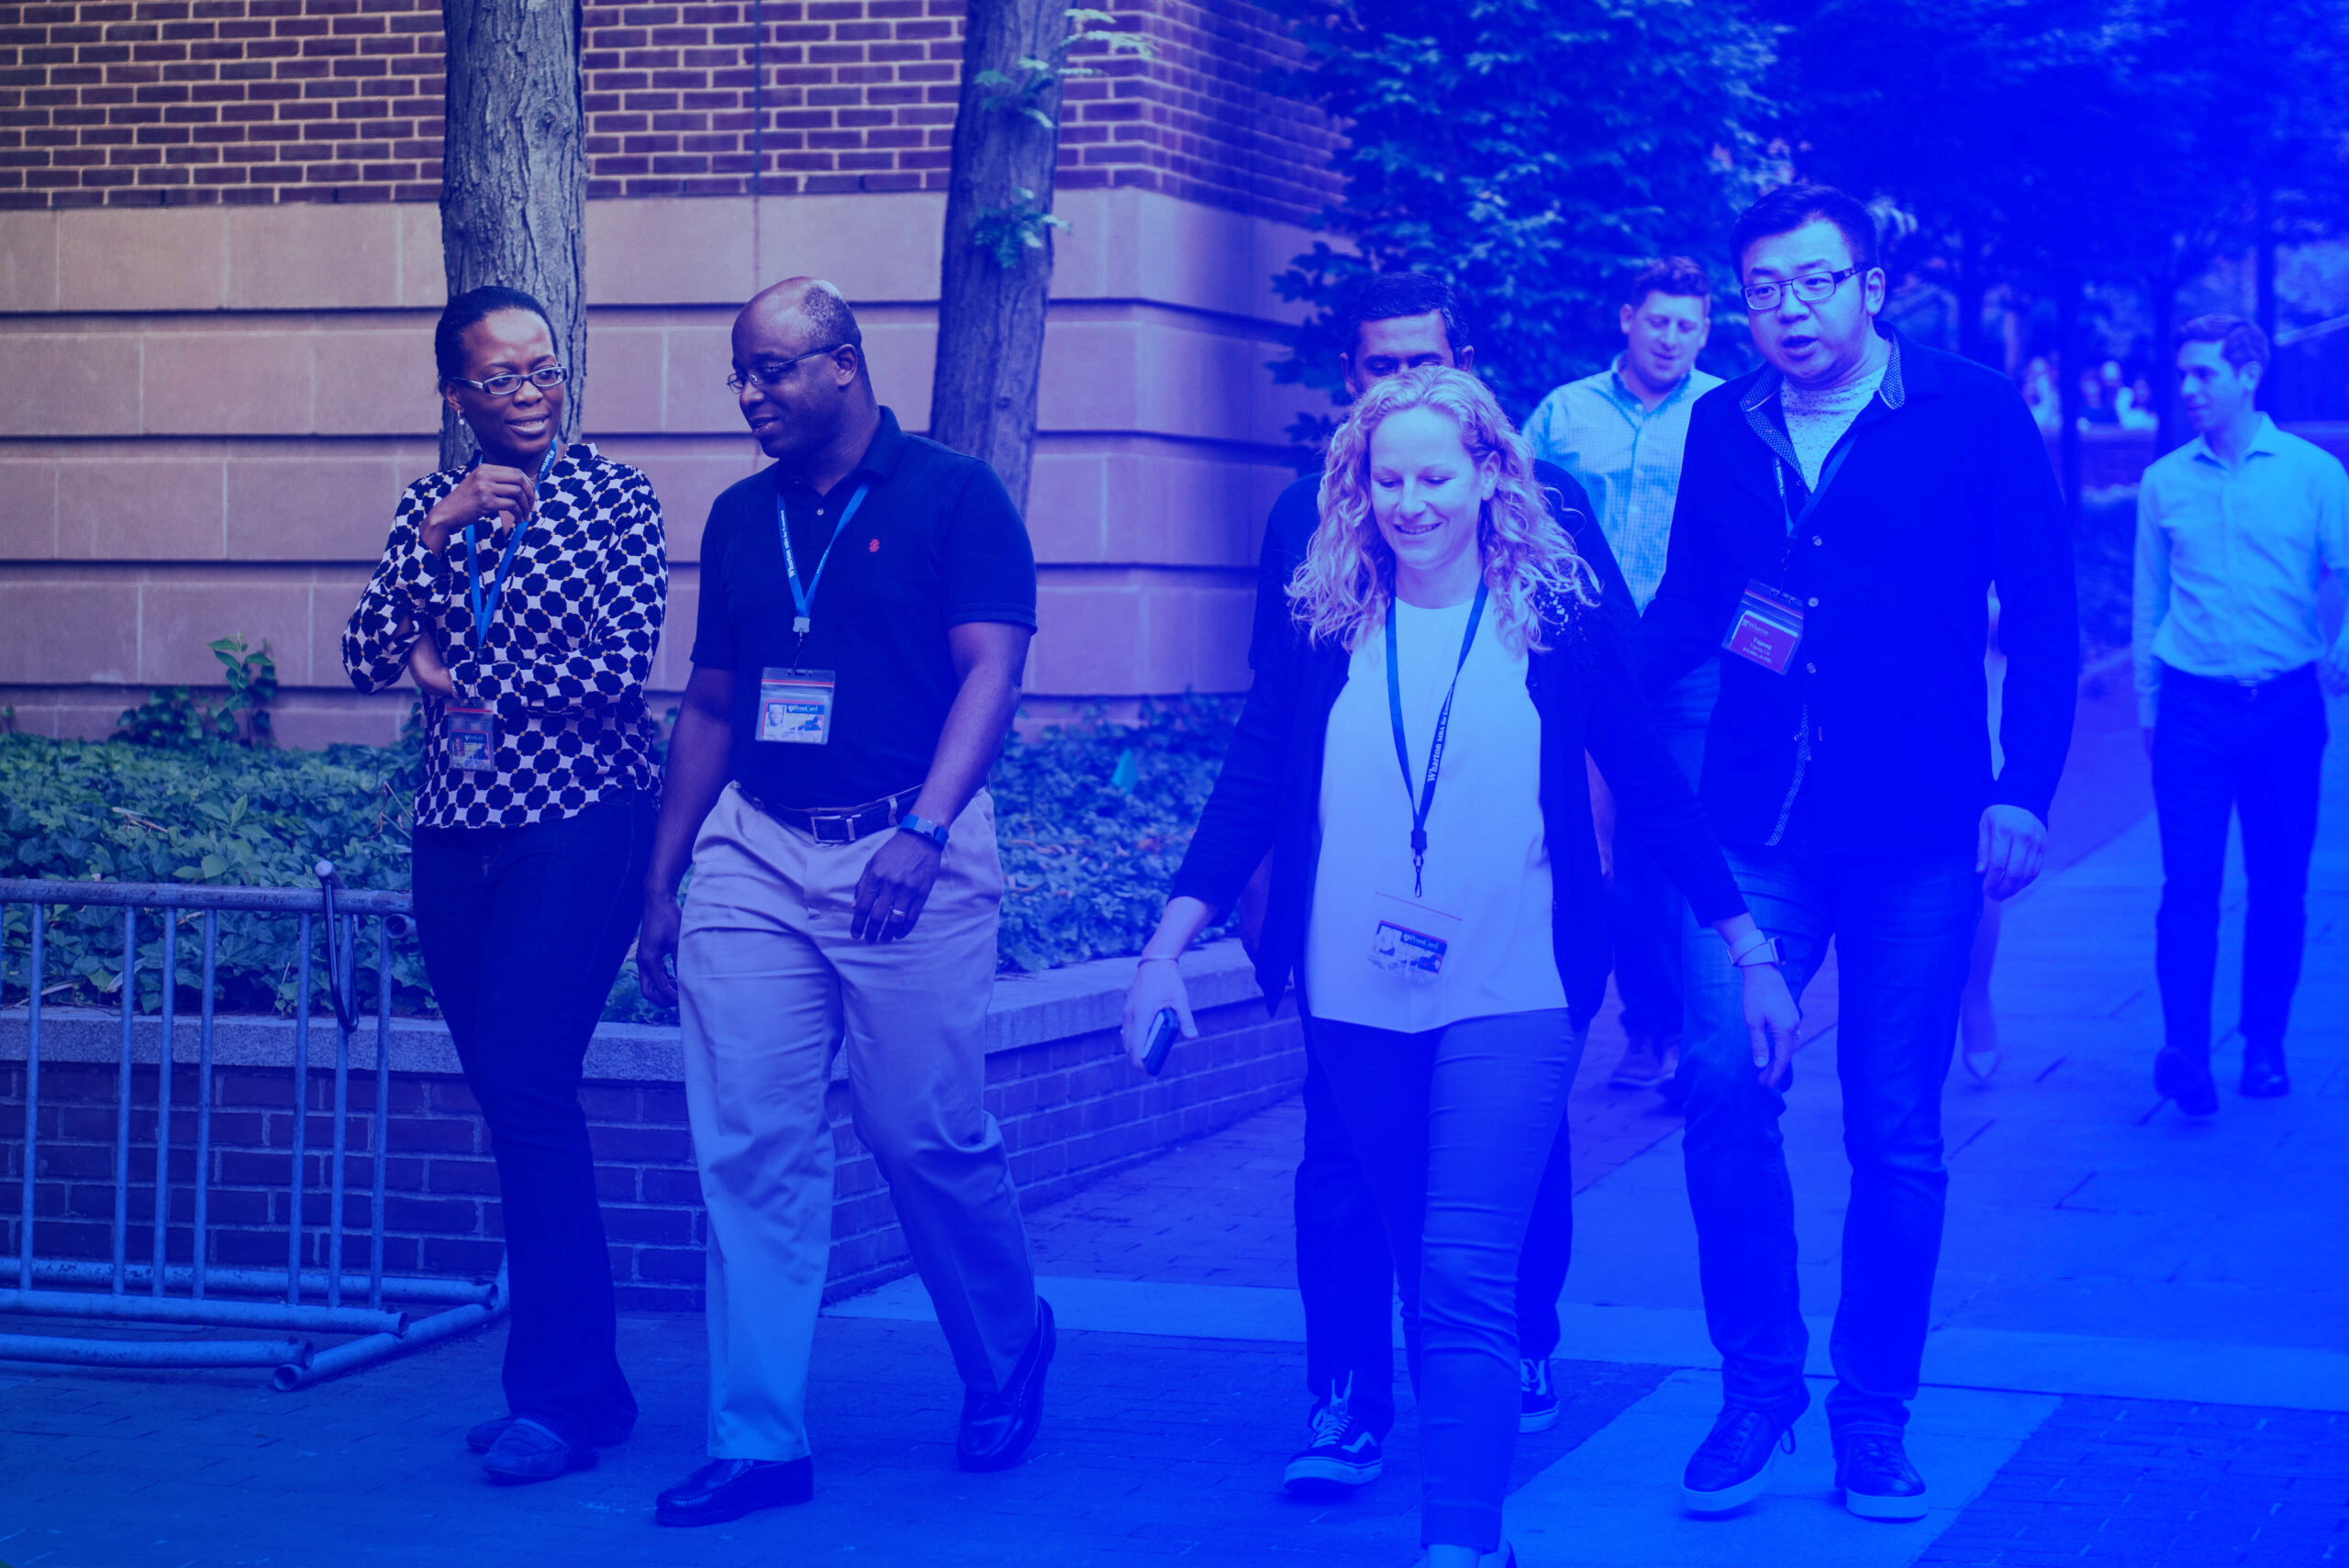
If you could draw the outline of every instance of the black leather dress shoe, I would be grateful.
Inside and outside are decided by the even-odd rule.
[[[706,1463],[685,1481],[657,1495],[656,1522],[671,1526],[693,1526],[729,1522],[765,1508],[807,1502],[813,1496],[812,1461],[806,1458],[784,1462],[721,1458]]]
[[[2173,1046],[2161,1048],[2155,1061],[2155,1083],[2158,1094],[2176,1102],[2181,1112],[2196,1117],[2213,1115],[2219,1109],[2216,1090],[2207,1058],[2198,1059]]]
[[[994,1394],[967,1390],[956,1446],[957,1462],[965,1471],[983,1472],[1004,1470],[1017,1464],[1031,1442],[1039,1427],[1045,1373],[1057,1347],[1054,1321],[1050,1305],[1040,1297],[1037,1303],[1037,1328],[1006,1386]]]
[[[2246,1097],[2276,1097],[2288,1095],[2290,1086],[2280,1045],[2265,1047],[2246,1046],[2240,1084],[2240,1093]]]

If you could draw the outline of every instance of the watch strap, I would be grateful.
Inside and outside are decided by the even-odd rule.
[[[896,824],[900,830],[913,833],[928,840],[942,850],[948,845],[951,836],[951,827],[934,822],[909,812]]]

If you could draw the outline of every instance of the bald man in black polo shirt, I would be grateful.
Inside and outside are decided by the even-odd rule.
[[[824,1105],[833,1055],[845,1048],[855,1128],[879,1166],[966,1389],[956,1458],[968,1471],[1008,1468],[1032,1441],[1054,1338],[1051,1309],[1040,1299],[998,1125],[984,1108],[985,1035],[1003,882],[985,777],[1008,727],[1035,619],[1035,565],[1021,517],[991,468],[901,428],[875,398],[853,313],[831,284],[803,277],[767,289],[737,317],[730,384],[771,467],[720,495],[703,537],[695,664],[674,739],[648,879],[638,966],[648,995],[680,1005],[689,1113],[709,1220],[710,1462],[658,1499],[661,1523],[713,1524],[811,1495],[804,1387],[829,1254],[833,1149]],[[696,874],[682,913],[675,895],[689,858]]]

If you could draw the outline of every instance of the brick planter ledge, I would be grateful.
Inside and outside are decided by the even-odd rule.
[[[1239,943],[1224,940],[1183,961],[1202,1038],[1179,1043],[1162,1079],[1146,1080],[1124,1062],[1116,1034],[1132,959],[1106,960],[996,980],[988,1022],[987,1105],[1001,1123],[1025,1206],[1035,1207],[1178,1143],[1202,1137],[1286,1096],[1302,1081],[1303,1055],[1293,1005],[1269,1018]],[[675,1028],[603,1024],[587,1052],[584,1092],[616,1280],[623,1307],[697,1309],[702,1302],[705,1222],[684,1106],[681,1044]],[[467,1277],[495,1270],[503,1234],[487,1136],[444,1027],[433,1019],[393,1020],[385,1262],[391,1272]],[[210,1262],[222,1265],[284,1266],[294,1102],[292,1019],[235,1016],[215,1021]],[[109,1257],[119,1013],[50,1006],[43,1013],[36,1241],[44,1257]],[[907,1271],[907,1251],[880,1176],[849,1124],[844,1073],[837,1061],[827,1103],[838,1150],[829,1296],[853,1294]],[[0,1257],[17,1252],[27,1023],[22,1003],[0,1011]],[[152,1251],[155,1103],[161,1020],[149,1016],[135,1024],[129,1257],[143,1261]],[[311,1019],[305,1211],[314,1263],[324,1264],[336,1029],[330,1014]],[[363,1019],[351,1043],[348,1266],[364,1268],[372,1181],[375,1028]],[[171,1258],[187,1261],[194,1194],[197,1020],[183,1015],[174,1028]]]

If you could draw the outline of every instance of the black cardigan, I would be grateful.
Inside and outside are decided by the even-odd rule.
[[[1584,755],[1590,752],[1617,798],[1619,823],[1642,840],[1707,924],[1739,914],[1746,907],[1683,774],[1660,740],[1629,670],[1620,636],[1609,616],[1569,603],[1545,614],[1542,651],[1529,658],[1527,682],[1541,724],[1540,797],[1553,879],[1553,950],[1568,1006],[1577,1027],[1586,1026],[1600,1006],[1610,959]],[[1229,910],[1270,848],[1274,859],[1268,908],[1256,952],[1256,975],[1269,1006],[1276,1008],[1301,958],[1318,858],[1319,809],[1328,720],[1349,673],[1350,654],[1338,643],[1314,643],[1295,623],[1259,670],[1219,776],[1171,891]]]

